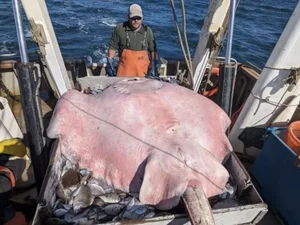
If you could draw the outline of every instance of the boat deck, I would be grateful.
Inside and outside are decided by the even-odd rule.
[[[9,104],[15,116],[17,121],[20,125],[23,132],[25,131],[25,121],[24,121],[22,108],[20,102],[15,100],[9,99]],[[29,189],[21,193],[20,192],[16,194],[12,197],[12,200],[20,203],[25,202],[28,197],[29,196],[33,198],[37,197],[37,192],[36,188],[33,186]],[[50,101],[46,102],[42,100],[41,101],[42,110],[43,112],[44,124],[45,128],[49,122],[49,120],[51,117],[51,112],[54,107],[55,103],[54,101]],[[269,211],[262,219],[258,224],[259,225],[284,225],[276,215]],[[34,177],[33,173],[32,166],[29,166],[25,172],[22,180],[21,183],[26,184],[33,184],[34,182]],[[248,171],[251,166],[251,164],[244,162],[243,163],[245,167]]]

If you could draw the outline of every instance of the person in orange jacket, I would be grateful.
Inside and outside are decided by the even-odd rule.
[[[145,76],[149,75],[152,76],[156,76],[157,72],[156,68],[157,64],[156,42],[151,28],[147,26],[142,23],[143,19],[143,14],[141,6],[137,4],[132,4],[128,10],[128,21],[118,24],[114,29],[109,45],[107,63],[107,74],[110,76]],[[118,68],[116,73],[113,64],[113,59],[117,50],[118,50],[119,54],[119,63]]]

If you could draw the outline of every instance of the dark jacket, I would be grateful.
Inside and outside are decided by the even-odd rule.
[[[124,48],[137,51],[142,50],[147,50],[150,52],[156,52],[156,45],[154,36],[151,28],[142,24],[142,27],[137,31],[135,31],[131,29],[128,21],[127,21],[117,25],[114,29],[109,45],[109,49],[116,50],[118,50],[120,55],[122,52]]]

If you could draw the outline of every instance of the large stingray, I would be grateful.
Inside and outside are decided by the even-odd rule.
[[[127,79],[115,83],[98,95],[87,95],[75,90],[68,91],[59,100],[47,131],[49,138],[59,138],[59,150],[69,159],[74,162],[78,162],[80,167],[84,167],[92,170],[95,177],[104,179],[115,188],[127,192],[137,192],[142,203],[154,205],[159,209],[170,209],[178,204],[181,197],[188,187],[201,187],[207,197],[213,196],[222,192],[229,176],[222,163],[231,150],[231,146],[224,132],[230,124],[229,118],[216,104],[204,97],[186,88],[176,85],[155,80],[143,79]]]

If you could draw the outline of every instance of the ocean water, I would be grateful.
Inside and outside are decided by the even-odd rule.
[[[95,63],[102,60],[106,55],[109,41],[113,28],[116,24],[124,21],[127,17],[127,7],[134,2],[126,0],[46,0],[50,16],[63,57],[82,58],[90,55]],[[299,0],[240,0],[236,13],[236,17],[232,52],[232,56],[239,61],[245,62],[249,62],[261,68],[264,66]],[[174,23],[170,1],[160,0],[139,0],[135,1],[142,6],[144,13],[144,23],[150,26],[153,30],[156,38],[159,57],[165,57],[179,58],[183,57]],[[15,25],[12,6],[12,1],[0,0],[0,54],[19,54]],[[199,0],[185,0],[187,28],[187,35],[191,52],[193,54],[196,47],[201,29],[208,7],[209,1]],[[30,57],[35,55],[36,45],[31,40],[31,36],[29,24],[23,11],[23,23],[25,36]],[[181,23],[181,8],[178,0],[174,0],[176,4],[176,12],[179,20]],[[225,55],[225,45],[221,51],[221,55]]]

